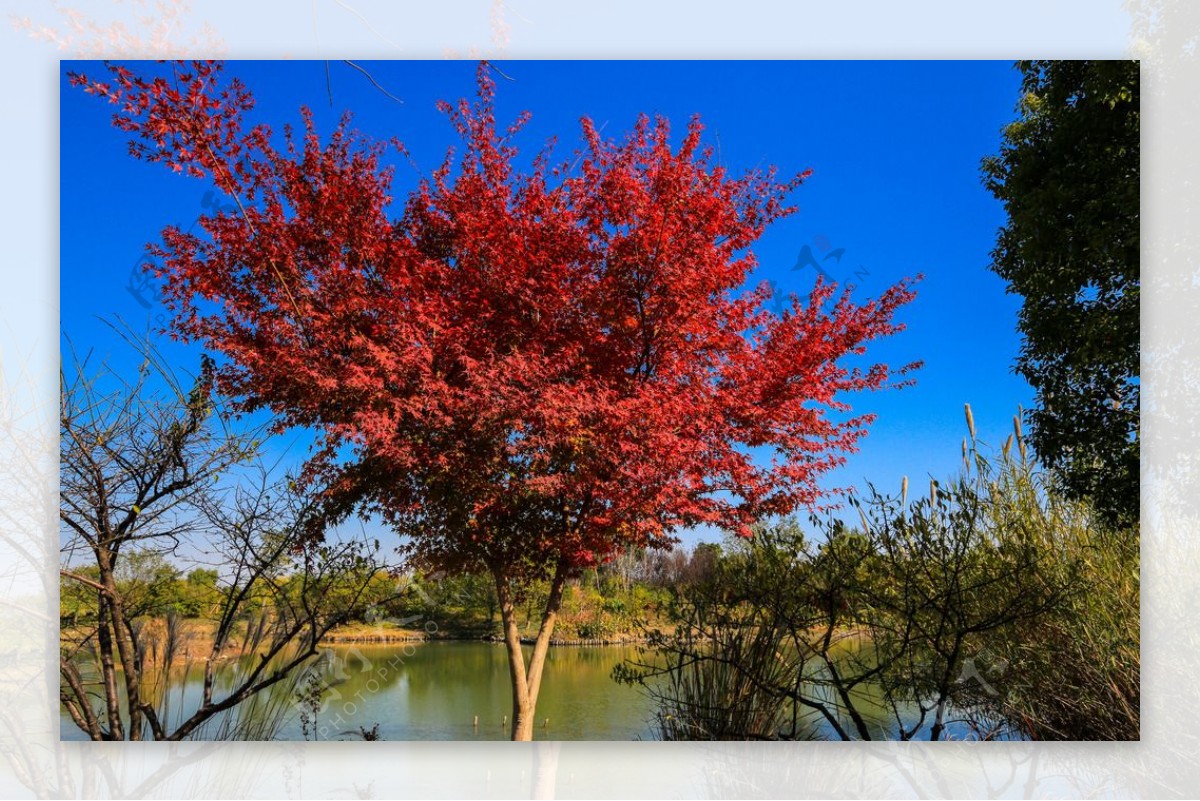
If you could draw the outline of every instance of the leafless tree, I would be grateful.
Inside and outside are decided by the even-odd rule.
[[[217,405],[210,362],[206,357],[190,390],[185,392],[156,352],[143,347],[144,360],[132,380],[76,357],[62,373],[60,427],[60,571],[64,589],[88,597],[95,616],[62,631],[60,646],[61,703],[73,722],[93,740],[213,738],[259,738],[284,719],[290,700],[281,692],[297,681],[329,629],[363,610],[368,582],[382,566],[374,556],[379,544],[332,537],[323,529],[314,499],[288,477],[277,478],[262,460],[259,431],[235,432]],[[142,598],[147,588],[129,580],[129,564],[149,554],[170,565],[215,568],[219,577],[213,636],[194,654],[176,615],[151,620]],[[200,697],[187,708],[167,688],[189,660],[203,661]]]

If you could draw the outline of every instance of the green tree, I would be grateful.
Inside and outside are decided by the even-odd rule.
[[[114,570],[117,590],[123,595],[126,614],[133,618],[144,616],[161,616],[172,612],[181,613],[184,599],[179,584],[181,573],[161,551],[151,549],[129,550],[118,561]]]
[[[198,567],[189,572],[181,587],[182,603],[181,613],[189,617],[210,617],[215,615],[220,606],[222,596],[218,586],[219,572],[214,569]]]
[[[1032,445],[1045,465],[1056,473],[1071,498],[1090,497],[1108,522],[1137,521],[1139,509],[1139,64],[1134,61],[1018,61],[1024,77],[1017,119],[1005,128],[1000,152],[983,160],[984,185],[1004,204],[1008,218],[993,253],[992,268],[1023,301],[1017,326],[1025,339],[1015,368],[1036,390],[1038,404],[1028,415]]]

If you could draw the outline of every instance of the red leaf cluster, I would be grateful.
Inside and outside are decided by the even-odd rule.
[[[118,105],[114,123],[133,135],[132,154],[213,180],[236,201],[238,211],[205,217],[196,235],[168,227],[157,247],[175,334],[224,355],[219,380],[247,409],[270,408],[285,426],[312,427],[322,438],[307,471],[326,480],[331,519],[360,510],[377,510],[410,539],[413,554],[437,566],[539,571],[550,565],[588,566],[625,547],[663,546],[679,528],[707,523],[747,534],[754,520],[819,502],[818,479],[852,451],[871,419],[844,415],[843,393],[884,387],[913,367],[852,369],[841,363],[872,340],[899,330],[893,312],[914,296],[907,280],[862,306],[824,284],[779,315],[768,310],[769,289],[742,290],[756,265],[749,248],[769,224],[793,211],[786,198],[806,175],[781,183],[772,170],[731,177],[701,145],[701,124],[693,119],[679,147],[671,147],[667,121],[642,117],[624,140],[607,141],[586,118],[577,163],[552,168],[545,153],[519,171],[513,138],[525,120],[498,131],[488,70],[481,64],[477,100],[443,107],[463,144],[407,198],[400,215],[389,214],[391,174],[381,163],[383,148],[342,125],[323,143],[305,112],[305,132],[277,151],[266,128],[245,128],[252,97],[236,80],[220,86],[220,64],[172,65],[170,77],[146,79],[114,66],[112,85],[73,75],[74,82]]]

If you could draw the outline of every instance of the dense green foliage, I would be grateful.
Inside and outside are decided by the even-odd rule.
[[[985,186],[1004,203],[1008,218],[995,246],[992,268],[1022,300],[1018,326],[1024,342],[1015,368],[1037,391],[1038,406],[1030,412],[1031,444],[1046,466],[1054,470],[1070,498],[1088,497],[1109,521],[1126,524],[1137,520],[1139,511],[1139,157],[1139,64],[1134,61],[1031,61],[1018,63],[1024,74],[1018,119],[1006,127],[1000,153],[983,160]]]
[[[218,570],[196,566],[185,575],[159,551],[130,551],[121,561],[121,576],[118,586],[127,602],[128,613],[133,617],[158,617],[172,614],[187,618],[216,619],[224,597],[218,586]],[[95,622],[98,611],[96,592],[91,588],[69,579],[61,583],[60,602],[60,618],[64,625],[73,626]],[[77,572],[83,576],[98,582],[100,571],[93,566],[84,566]]]

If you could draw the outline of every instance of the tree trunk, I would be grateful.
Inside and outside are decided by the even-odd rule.
[[[529,706],[525,665],[511,592],[507,580],[497,573],[496,578],[505,644],[509,662],[513,706],[512,719],[512,740],[522,739],[518,734],[522,727],[522,721],[526,717]],[[523,739],[531,739],[531,733]]]
[[[953,647],[945,669],[939,689],[939,693],[934,724],[931,728],[930,737],[931,741],[939,740],[945,728],[944,720],[953,683],[954,672],[957,665],[962,646],[963,634],[956,634]]]
[[[527,666],[521,645],[520,634],[516,619],[516,606],[508,577],[500,570],[494,571],[506,647],[509,663],[513,705],[511,740],[516,741],[532,741],[537,701],[547,652],[561,602],[567,573],[566,562],[560,562],[555,571],[536,640]]]
[[[143,720],[144,712],[140,696],[141,666],[137,653],[137,644],[134,640],[130,629],[131,623],[125,611],[124,605],[116,587],[115,579],[110,572],[104,577],[110,595],[109,602],[109,611],[112,622],[112,635],[121,663],[125,686],[128,717],[128,738],[132,741],[139,741],[143,739]]]
[[[101,547],[95,550],[100,577],[101,616],[107,614],[110,627],[109,659],[113,658],[110,650],[114,644],[119,659],[126,692],[126,704],[128,716],[127,734],[130,741],[142,741],[143,711],[140,696],[140,666],[138,662],[135,643],[131,633],[131,622],[128,618],[115,576],[116,555],[111,548]]]
[[[98,625],[97,634],[102,676],[103,676],[105,702],[107,706],[108,739],[124,740],[124,730],[116,679],[116,671],[110,627],[111,623],[108,597],[102,593],[98,595]]]

